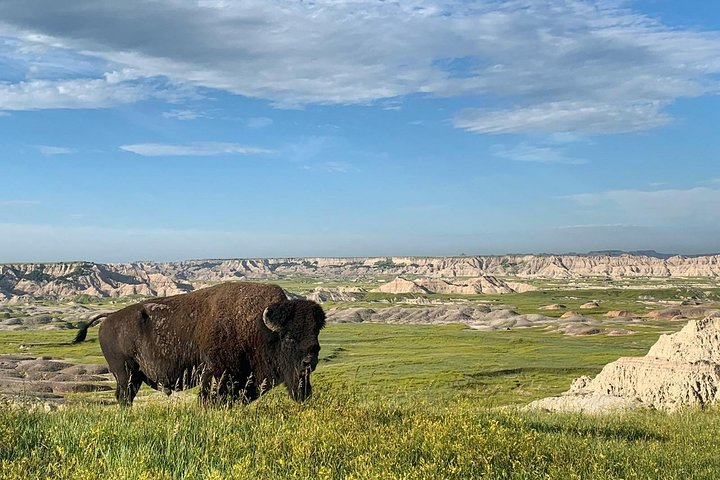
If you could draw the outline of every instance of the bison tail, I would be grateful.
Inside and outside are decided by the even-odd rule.
[[[107,317],[109,314],[101,314],[94,317],[88,322],[83,322],[73,342],[71,343],[75,344],[83,342],[86,338],[88,329],[91,327],[101,319]]]

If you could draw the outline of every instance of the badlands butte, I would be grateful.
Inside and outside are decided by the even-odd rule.
[[[176,262],[142,262],[106,264],[84,262],[0,264],[0,302],[22,302],[37,299],[68,299],[82,295],[93,297],[164,296],[182,293],[216,282],[234,280],[273,280],[298,277],[354,282],[361,282],[373,279],[449,279],[452,285],[459,279],[467,280],[456,289],[435,281],[435,287],[442,291],[432,291],[432,281],[425,280],[414,286],[399,280],[394,291],[392,284],[383,288],[385,293],[502,293],[521,292],[532,288],[522,281],[531,279],[564,280],[569,287],[584,279],[606,279],[611,280],[653,278],[658,279],[689,278],[720,279],[720,255],[687,257],[679,256],[613,254],[609,255],[517,255],[495,256],[429,257],[309,258],[284,258],[180,261]]]

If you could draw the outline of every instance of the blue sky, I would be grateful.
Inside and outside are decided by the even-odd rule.
[[[720,3],[707,1],[544,1],[524,0],[379,2],[358,0],[274,1],[77,1],[25,0],[0,2],[0,262],[73,260],[115,261],[277,256],[439,255],[562,252],[607,249],[654,249],[667,252],[699,253],[720,251],[720,95]]]

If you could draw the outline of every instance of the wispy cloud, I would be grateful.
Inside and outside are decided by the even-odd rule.
[[[555,146],[541,145],[532,145],[523,143],[516,146],[507,146],[503,144],[499,144],[492,146],[491,151],[495,156],[515,161],[542,163],[554,163],[574,165],[587,164],[588,160],[570,156],[561,148]]]
[[[56,146],[42,145],[38,145],[37,148],[41,154],[50,156],[55,155],[64,155],[73,153],[74,151],[73,149],[66,147]]]
[[[283,156],[295,163],[302,163],[309,167],[315,160],[336,145],[339,141],[338,137],[326,136],[308,136],[299,139],[293,143],[286,146],[283,152]]]
[[[365,104],[417,94],[441,97],[461,96],[490,99],[495,108],[460,112],[453,121],[458,128],[479,133],[576,132],[598,134],[634,131],[663,126],[673,119],[665,109],[677,99],[718,93],[720,34],[668,27],[654,19],[634,11],[628,2],[569,0],[500,0],[491,2],[427,1],[388,2],[319,0],[314,2],[263,1],[190,3],[165,0],[150,2],[135,0],[111,3],[76,0],[72,9],[54,0],[0,2],[0,31],[32,44],[62,48],[132,72],[141,78],[166,78],[175,84],[208,87],[254,98],[262,98],[284,107],[312,104]],[[141,80],[127,80],[110,84],[104,78],[48,80],[23,80],[0,85],[0,111],[45,108],[95,108],[137,101],[154,94]],[[18,60],[21,69],[29,69],[27,58]],[[106,28],[76,28],[104,24]],[[176,42],[177,37],[193,41]]]
[[[347,173],[351,171],[356,170],[351,163],[344,161],[329,161],[331,162],[326,162],[322,165],[328,172],[337,173]]]
[[[119,147],[122,150],[149,157],[172,156],[201,156],[234,155],[265,154],[273,153],[273,150],[262,148],[232,143],[214,142],[199,142],[185,145],[148,143],[123,145]]]
[[[246,125],[250,128],[264,128],[269,126],[273,124],[273,119],[266,117],[254,117],[247,120]]]
[[[161,113],[164,118],[186,121],[194,120],[194,119],[207,117],[201,112],[193,110],[181,109],[176,109]]]
[[[461,112],[454,117],[454,126],[477,133],[499,134],[512,133],[541,133],[570,132],[596,134],[617,133],[650,129],[670,123],[672,119],[669,115],[661,111],[662,102],[644,102],[612,103],[580,101],[563,101],[537,104],[510,109],[469,109]]]
[[[0,110],[12,111],[16,110],[104,108],[124,104],[132,103],[159,95],[154,86],[146,84],[113,80],[109,75],[103,78],[63,80],[31,80],[12,84],[0,83]]]
[[[381,109],[388,111],[400,111],[402,108],[402,102],[396,98],[385,100],[380,103]]]

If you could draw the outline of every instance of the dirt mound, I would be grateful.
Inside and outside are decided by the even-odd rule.
[[[676,307],[653,311],[647,314],[645,318],[652,319],[667,319],[674,320],[690,318],[703,318],[711,315],[719,311],[716,309],[694,306],[689,307],[685,306],[683,307]]]
[[[74,364],[58,359],[47,357],[36,358],[19,355],[0,355],[0,393],[6,397],[17,398],[32,398],[56,401],[61,401],[63,396],[68,393],[103,391],[112,389],[112,384],[107,367],[103,365],[91,364]]]
[[[361,323],[369,320],[376,313],[375,310],[368,308],[347,308],[349,309],[337,310],[328,310],[328,321],[332,321],[338,323]]]
[[[568,307],[565,306],[567,305],[557,304],[550,304],[552,305],[548,305],[540,307],[539,306],[539,310],[562,310]]]
[[[62,369],[61,373],[73,375],[99,375],[108,374],[109,370],[107,366],[103,365],[93,364],[79,364]]]
[[[376,309],[364,308],[332,309],[327,311],[328,322],[343,323],[428,324],[464,324],[471,328],[481,330],[502,330],[532,327],[545,327],[547,333],[559,333],[571,336],[606,334],[611,335],[624,335],[634,333],[628,330],[616,328],[609,329],[604,326],[602,321],[576,314],[559,319],[539,314],[521,314],[507,306],[472,305],[468,306],[446,305],[413,308],[397,306]]]
[[[578,308],[583,309],[592,309],[599,308],[599,306],[600,306],[598,301],[591,301],[586,303],[585,303]]]
[[[561,326],[558,330],[565,335],[572,336],[584,336],[602,334],[604,330],[596,326],[585,324],[570,324]]]
[[[528,407],[559,411],[574,411],[597,412],[613,408],[646,407],[670,411],[685,407],[703,407],[717,402],[720,397],[720,316],[709,316],[701,320],[692,320],[678,333],[661,336],[645,357],[623,357],[609,364],[593,379],[582,377],[574,381],[569,391],[558,397],[551,397],[531,403]]]
[[[606,313],[606,316],[610,318],[632,318],[638,316],[633,313],[628,311],[622,310],[611,310]]]

